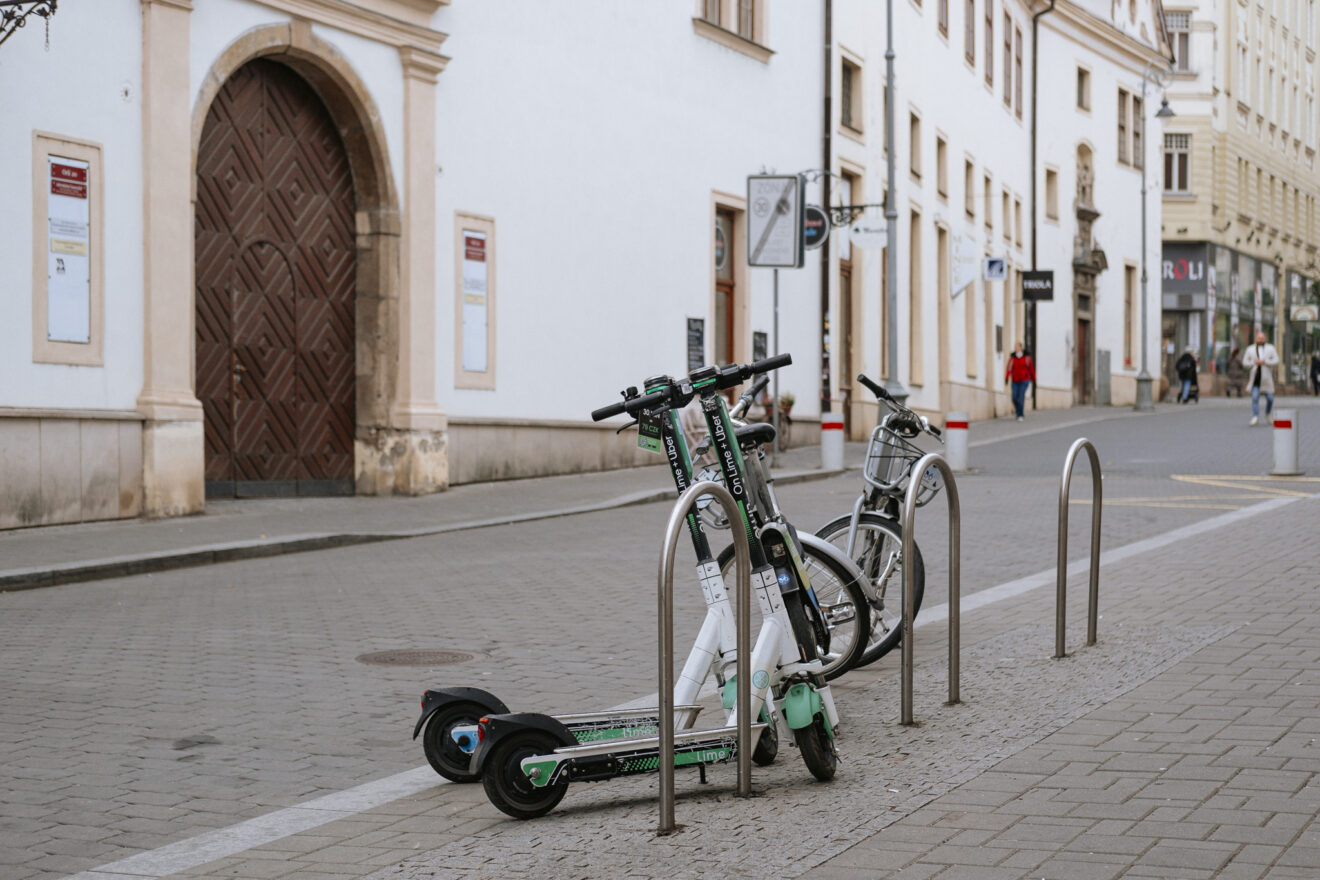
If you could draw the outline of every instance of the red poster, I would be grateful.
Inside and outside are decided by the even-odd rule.
[[[467,260],[485,262],[485,251],[486,243],[484,239],[465,236],[465,257]]]
[[[51,194],[66,196],[85,200],[88,196],[87,184],[83,183],[71,182],[67,180],[53,178],[51,182]]]

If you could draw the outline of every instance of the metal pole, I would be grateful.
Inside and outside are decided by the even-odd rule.
[[[771,467],[777,467],[777,461],[780,448],[780,433],[783,420],[780,412],[779,391],[779,371],[775,370],[773,374],[773,407],[771,411],[774,415],[775,429],[772,452]],[[779,342],[779,268],[773,268],[773,352],[776,357],[780,354]]]
[[[1078,454],[1084,449],[1087,453],[1091,468],[1093,490],[1092,509],[1091,546],[1088,599],[1087,645],[1094,645],[1097,639],[1100,543],[1102,515],[1102,476],[1098,454],[1093,444],[1087,438],[1080,438],[1071,445],[1066,457],[1060,485],[1056,585],[1056,619],[1055,660],[1066,656],[1065,635],[1066,613],[1067,556],[1069,492],[1072,472]]]
[[[886,0],[886,36],[885,133],[887,156],[887,171],[885,216],[887,225],[886,268],[888,290],[886,319],[887,373],[885,389],[902,405],[909,393],[898,378],[898,311],[897,252],[896,151],[894,136],[895,97],[894,88],[893,0]]]
[[[1148,370],[1147,326],[1148,322],[1147,293],[1148,276],[1146,255],[1147,249],[1147,188],[1145,155],[1140,158],[1141,170],[1141,236],[1140,251],[1141,321],[1141,369],[1137,377],[1136,397],[1134,407],[1135,411],[1153,411],[1152,378]],[[1140,123],[1142,150],[1147,150],[1146,112],[1146,90],[1147,80],[1153,67],[1153,62],[1148,64],[1142,76],[1141,104],[1142,108]]]
[[[679,535],[686,525],[687,513],[701,496],[710,495],[718,502],[732,523],[738,515],[737,505],[731,493],[721,484],[711,481],[701,481],[691,486],[680,496],[673,509],[667,527],[658,576],[659,630],[659,707],[658,711],[660,820],[658,830],[660,834],[671,834],[676,828],[674,814],[674,764],[673,567]],[[736,697],[738,756],[738,797],[751,796],[750,772],[752,751],[750,708],[750,663],[751,647],[750,624],[750,553],[747,535],[742,529],[732,529],[735,552],[735,618],[737,649],[736,670],[739,684]]]
[[[960,698],[960,503],[952,470],[943,456],[932,452],[919,459],[910,472],[901,518],[903,564],[901,664],[901,724],[913,725],[913,633],[915,570],[907,561],[915,558],[915,513],[922,475],[931,466],[938,468],[944,480],[949,516],[949,636],[948,657],[949,663],[948,704],[958,704]]]

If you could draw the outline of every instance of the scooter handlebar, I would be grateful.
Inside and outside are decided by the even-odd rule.
[[[642,410],[661,403],[667,398],[668,392],[664,389],[614,403],[598,409],[592,412],[592,421],[600,421],[624,413],[634,416]]]

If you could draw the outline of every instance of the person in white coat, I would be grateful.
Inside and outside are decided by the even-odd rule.
[[[1266,419],[1271,415],[1274,399],[1273,367],[1279,364],[1279,357],[1274,346],[1266,341],[1266,335],[1258,330],[1255,344],[1247,347],[1242,353],[1242,363],[1244,368],[1248,370],[1247,383],[1251,390],[1252,410],[1252,417],[1249,424],[1255,427],[1259,422],[1259,401],[1262,394],[1266,397]]]

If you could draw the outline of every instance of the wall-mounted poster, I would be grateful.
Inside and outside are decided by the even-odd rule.
[[[484,372],[488,367],[487,336],[488,310],[487,295],[488,291],[487,242],[487,233],[463,229],[462,293],[463,297],[462,318],[462,366],[465,371]]]
[[[48,231],[47,339],[60,342],[89,343],[91,327],[90,194],[90,166],[88,162],[48,155],[49,191],[47,206]]]

